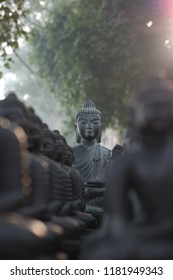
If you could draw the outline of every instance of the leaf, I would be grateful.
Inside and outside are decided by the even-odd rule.
[[[5,64],[4,62],[4,66],[9,69],[10,69],[10,65],[7,61]]]

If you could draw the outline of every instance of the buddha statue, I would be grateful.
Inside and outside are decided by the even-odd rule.
[[[42,121],[38,115],[37,115],[32,107],[28,107],[27,110],[28,115],[27,128],[28,146],[28,150],[33,154],[38,155],[40,150],[41,142],[43,132],[42,123],[43,125]]]
[[[42,218],[46,212],[47,192],[48,181],[47,176],[47,168],[45,162],[39,159],[37,154],[39,149],[40,144],[39,142],[41,138],[41,133],[40,128],[36,119],[39,119],[35,116],[33,111],[28,112],[27,108],[25,106],[17,97],[14,93],[12,93],[4,99],[0,101],[0,116],[5,117],[13,124],[18,124],[22,130],[23,128],[26,134],[27,139],[26,141],[27,145],[27,149],[24,155],[24,159],[29,167],[30,171],[30,179],[31,183],[30,186],[32,191],[25,201],[17,211],[23,214],[36,218]],[[31,113],[34,118],[34,121],[31,117]]]
[[[53,130],[53,132],[54,134],[59,136],[60,135],[60,131],[57,129]]]
[[[67,172],[68,176],[69,176],[73,193],[73,212],[79,210],[84,210],[85,205],[84,200],[84,184],[81,178],[81,176],[79,172],[72,167],[65,164],[66,152],[67,154],[68,146],[65,137],[60,134],[54,133],[56,140],[56,144],[55,159],[64,171]]]
[[[28,115],[28,119],[26,127],[27,136],[28,140],[28,153],[27,157],[30,162],[30,166],[32,179],[32,187],[33,191],[30,203],[32,206],[31,212],[33,212],[32,216],[34,215],[35,218],[44,219],[47,215],[47,205],[49,201],[50,176],[48,170],[48,165],[45,159],[40,157],[40,153],[41,141],[43,133],[42,123],[41,119],[37,116],[32,108],[27,108]],[[24,209],[22,213],[26,214],[26,209]],[[35,210],[37,214],[33,214]]]
[[[15,123],[20,126],[25,130],[26,129],[27,117],[27,110],[24,104],[19,100],[14,92],[10,92],[8,96],[5,99],[1,100],[0,101],[0,116],[1,116],[8,119],[12,122]]]
[[[34,177],[33,178],[32,167],[33,161],[30,161],[27,150],[27,137],[23,129],[19,126],[11,122],[7,119],[0,117],[0,186],[0,255],[0,259],[31,259],[42,258],[43,255],[48,257],[53,254],[57,253],[60,250],[63,239],[63,228],[58,225],[48,225],[32,217],[36,214],[34,206],[38,208],[40,205],[40,193],[37,193],[37,205],[33,203],[32,196],[35,195],[35,191],[33,183]],[[36,165],[34,165],[36,171],[40,174]],[[39,182],[37,179],[37,185]],[[42,183],[42,188],[44,187]]]
[[[102,114],[97,108],[96,110],[95,104],[91,101],[87,101],[78,113],[76,117],[76,122],[75,127],[77,143],[80,145],[73,147],[74,153],[74,160],[73,164],[74,168],[79,171],[85,183],[94,182],[102,182],[101,171],[104,165],[106,160],[110,158],[110,150],[104,146],[100,145],[102,128],[103,124],[102,119]]]
[[[25,133],[22,128],[12,123],[7,119],[0,117],[0,148],[1,152],[0,163],[0,199],[0,211],[14,211],[21,207],[27,201],[30,196],[32,192],[31,183],[30,170],[29,165],[25,157],[27,146],[27,138]]]
[[[65,137],[59,133],[58,135],[57,131],[54,131],[53,133],[55,136],[55,158],[56,162],[59,162],[60,164],[64,164],[65,156],[67,149],[67,143]]]
[[[0,233],[1,241],[1,249],[0,258],[30,258],[48,254],[57,253],[57,250],[62,249],[62,242],[59,237],[63,235],[64,229],[57,223],[42,223],[38,220],[48,220],[47,212],[49,204],[47,202],[50,192],[52,186],[58,185],[59,189],[58,197],[60,198],[61,210],[65,208],[66,212],[71,209],[71,201],[65,201],[72,197],[71,188],[67,189],[67,182],[64,171],[59,169],[55,162],[56,168],[52,168],[51,163],[38,155],[39,141],[40,138],[39,119],[35,116],[31,118],[27,115],[26,107],[14,97],[12,101],[8,99],[0,101],[0,114],[8,116],[8,119],[0,117],[0,145],[1,153],[0,164],[1,168],[0,177],[1,186],[0,191],[0,211],[1,229]],[[26,135],[22,127],[17,125],[18,121],[21,125],[25,124],[25,128],[28,135]],[[7,219],[12,215],[12,221]],[[28,146],[27,137],[30,141]],[[10,212],[15,210],[15,214]],[[42,236],[42,228],[44,230]],[[25,119],[24,123],[21,121]]]
[[[73,167],[80,173],[85,184],[85,188],[87,200],[87,210],[90,211],[103,212],[102,205],[103,202],[102,197],[104,193],[105,174],[105,170],[107,170],[107,165],[109,164],[111,151],[107,148],[101,145],[100,146],[102,128],[103,126],[102,114],[95,106],[94,102],[90,101],[86,101],[85,103],[78,113],[76,117],[75,129],[76,133],[76,138],[78,145],[73,147],[74,155]]]
[[[72,148],[68,145],[67,144],[65,137],[60,134],[55,132],[56,138],[56,150],[57,148],[56,156],[56,160],[61,166],[68,174],[70,178],[72,188],[73,192],[73,200],[71,216],[78,222],[82,222],[84,226],[85,230],[87,230],[90,228],[96,228],[98,224],[97,220],[93,215],[84,212],[85,207],[85,203],[84,188],[84,183],[79,172],[75,169],[72,166],[72,165],[74,158],[74,153]]]
[[[56,156],[55,153],[55,136],[52,131],[49,130],[49,129],[45,129],[43,134],[41,143],[40,152],[42,154],[49,158],[54,160]]]
[[[153,87],[149,86],[140,91],[133,98],[129,110],[128,121],[128,125],[132,135],[135,134],[135,147],[129,145],[128,149],[121,157],[118,165],[113,161],[110,175],[110,179],[105,198],[105,215],[101,229],[86,242],[83,258],[88,259],[173,259],[173,253],[172,249],[173,243],[172,233],[173,227],[172,223],[173,211],[172,197],[173,193],[173,175],[172,171],[173,159],[173,91],[165,86],[157,85]],[[134,190],[138,198],[143,214],[140,221],[133,223],[129,222],[126,207],[126,198],[130,189]]]
[[[72,167],[72,166],[74,159],[74,152],[72,147],[68,145],[67,144],[67,148],[64,161],[64,164],[70,167]]]
[[[64,137],[59,135],[61,139],[60,144],[60,148],[57,152],[57,140],[55,134],[51,131],[47,129],[44,129],[42,140],[42,144],[40,150],[40,158],[46,162],[49,176],[49,178],[48,211],[50,215],[56,215],[60,216],[69,215],[73,212],[75,204],[74,193],[71,177],[67,169],[65,169],[62,163],[63,160],[62,153],[65,155],[64,146],[66,150],[66,140],[64,144]]]

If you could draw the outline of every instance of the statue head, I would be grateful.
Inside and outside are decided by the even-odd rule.
[[[64,164],[71,167],[73,163],[74,157],[74,152],[72,148],[72,146],[71,148],[68,144],[67,147],[67,148],[65,156]]]
[[[40,153],[52,159],[55,159],[55,140],[56,142],[55,136],[52,131],[48,130],[44,130],[44,131],[41,143]]]
[[[155,147],[163,145],[173,140],[173,91],[163,85],[158,84],[154,86],[155,87],[150,86],[142,90],[136,94],[132,100],[129,112],[129,127],[132,134],[135,135],[137,141],[143,144],[154,148]]]
[[[78,113],[76,117],[75,129],[76,135],[76,139],[77,143],[80,143],[82,139],[91,140],[92,140],[96,139],[98,143],[99,142],[101,141],[101,135],[103,123],[102,122],[102,114],[95,106],[94,102],[93,102],[89,100],[85,102],[85,103]]]
[[[35,153],[39,153],[41,144],[41,141],[43,133],[42,125],[42,121],[35,113],[31,108],[27,108],[28,112],[28,116],[27,131],[26,131],[28,139],[28,147],[29,151]]]
[[[56,130],[55,132],[52,133],[55,135],[55,160],[58,162],[64,163],[66,151],[67,151],[67,143],[65,137],[59,133],[59,135]]]
[[[54,132],[55,136],[59,136],[60,135],[60,131],[56,129],[54,131],[53,129],[53,134]]]
[[[15,123],[19,125],[25,129],[25,127],[27,120],[27,110],[24,104],[19,100],[14,92],[10,92],[6,98],[0,101],[0,116],[4,117]]]

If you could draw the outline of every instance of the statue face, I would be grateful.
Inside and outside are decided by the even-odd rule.
[[[157,148],[158,146],[162,147],[167,145],[171,140],[172,143],[173,135],[173,128],[172,124],[173,120],[173,116],[172,103],[170,107],[168,103],[165,106],[164,102],[163,104],[155,106],[149,106],[151,105],[141,107],[140,109],[140,113],[136,114],[136,117],[135,124],[138,131],[139,137],[140,135],[140,140],[145,146],[149,146],[153,148]]]
[[[80,114],[77,121],[77,128],[80,136],[84,139],[89,140],[93,140],[97,138],[100,134],[102,129],[102,125],[103,125],[101,120],[101,116],[98,114]]]
[[[54,158],[55,154],[55,144],[52,138],[50,137],[43,137],[40,151],[41,153],[50,158]]]
[[[20,106],[15,105],[14,107],[10,106],[6,106],[2,109],[0,111],[0,115],[8,119],[13,122],[14,122],[23,127],[24,127],[24,125],[26,121],[26,116],[23,110]]]
[[[55,158],[55,159],[60,162],[62,162],[65,156],[66,150],[66,145],[64,141],[60,139],[56,139],[56,148],[55,155],[56,153]]]
[[[74,157],[73,153],[69,150],[67,150],[65,155],[65,159],[64,163],[69,166],[72,166],[73,161]]]
[[[41,128],[36,122],[35,124],[30,122],[28,122],[27,131],[26,130],[27,134],[29,147],[29,149],[31,152],[34,151],[39,151],[40,149],[41,142],[42,136]]]

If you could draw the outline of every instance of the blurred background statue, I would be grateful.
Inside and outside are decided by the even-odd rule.
[[[173,91],[158,83],[153,86],[151,85],[137,93],[132,100],[129,110],[128,124],[131,132],[135,137],[136,148],[129,146],[127,151],[120,158],[118,164],[113,160],[110,175],[110,180],[106,190],[105,201],[105,214],[102,227],[86,244],[84,252],[84,258],[90,259],[173,259],[173,240],[172,236],[173,224],[172,225],[173,209],[172,199],[173,193],[173,175],[172,171],[173,159]],[[142,212],[141,219],[136,222],[129,220],[127,208],[127,198],[128,194],[131,189],[136,193]]]

